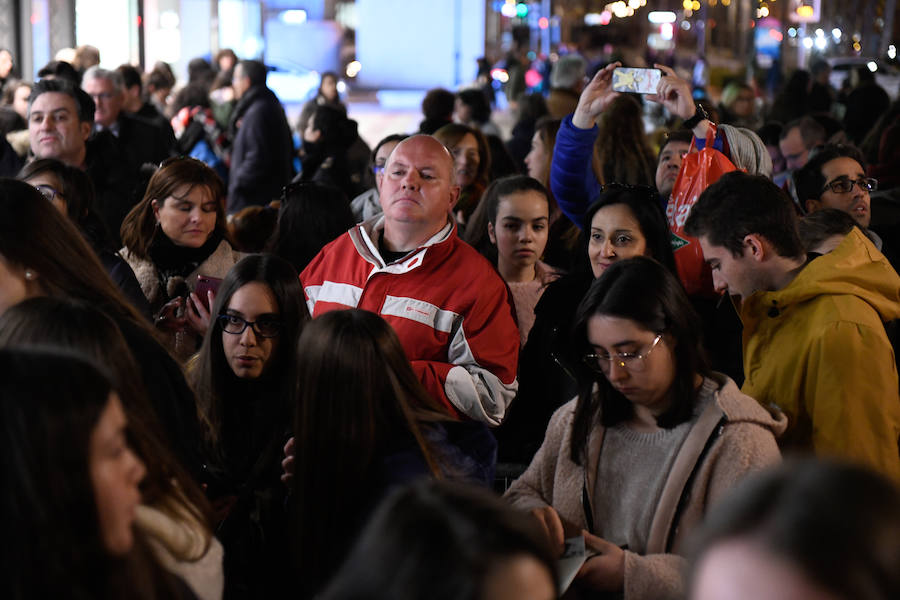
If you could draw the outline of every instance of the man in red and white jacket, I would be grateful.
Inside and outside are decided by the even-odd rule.
[[[330,311],[357,307],[382,315],[396,332],[413,367],[426,389],[453,413],[498,426],[517,390],[518,333],[508,290],[492,266],[471,247],[459,239],[450,213],[459,196],[451,154],[432,136],[418,135],[403,141],[392,152],[380,184],[380,200],[384,213],[355,227],[325,247],[299,275],[312,317]]]

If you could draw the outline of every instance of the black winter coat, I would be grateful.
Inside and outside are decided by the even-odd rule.
[[[265,86],[259,85],[248,89],[233,111],[229,128],[233,141],[229,174],[227,212],[233,214],[250,205],[263,205],[280,196],[282,188],[290,181],[293,174],[293,156],[294,152],[292,136],[282,105],[275,94]]]

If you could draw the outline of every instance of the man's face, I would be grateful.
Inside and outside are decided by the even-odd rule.
[[[240,99],[250,86],[249,78],[245,77],[243,68],[239,63],[235,68],[233,73],[232,86],[234,93],[236,99]]]
[[[390,241],[390,230],[394,224],[420,231],[422,243],[436,233],[447,223],[449,212],[458,199],[459,186],[452,184],[453,159],[443,145],[431,136],[416,136],[400,143],[394,150],[388,160],[380,188],[380,201],[386,217],[386,235]]]
[[[810,212],[825,208],[832,208],[840,210],[850,215],[861,228],[868,228],[871,219],[870,204],[870,196],[868,190],[855,183],[849,192],[841,193],[834,192],[828,185],[840,181],[851,181],[856,182],[866,178],[865,172],[861,165],[853,159],[848,157],[838,157],[827,162],[822,166],[821,171],[826,183],[825,190],[817,201],[812,199],[806,204]]]
[[[95,121],[104,127],[109,127],[117,120],[122,107],[123,99],[122,93],[115,89],[111,81],[99,78],[94,78],[86,81],[83,85],[84,90],[92,97],[96,105]]]
[[[31,105],[28,122],[31,148],[36,158],[56,158],[67,164],[80,167],[84,159],[85,143],[90,133],[90,123],[79,121],[75,99],[66,94],[58,92],[46,92],[34,99]]]
[[[723,246],[713,245],[706,236],[701,236],[699,239],[705,262],[710,266],[712,272],[714,287],[718,293],[746,298],[760,287],[756,273],[757,264],[749,255],[745,248],[741,256],[735,257],[729,249]]]
[[[799,127],[794,127],[789,132],[787,136],[778,143],[782,154],[785,160],[787,169],[793,171],[802,168],[808,161],[808,156],[809,152],[805,145],[801,136]]]
[[[684,155],[690,150],[690,143],[681,141],[670,141],[664,147],[660,154],[655,177],[656,186],[661,196],[668,198],[671,193],[681,165]]]

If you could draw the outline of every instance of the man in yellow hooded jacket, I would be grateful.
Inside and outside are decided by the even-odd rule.
[[[852,230],[832,253],[806,256],[800,242],[792,202],[774,183],[763,177],[736,172],[725,175],[701,194],[686,223],[685,232],[699,238],[706,262],[711,266],[716,290],[733,296],[742,319],[745,381],[742,391],[764,404],[776,404],[789,418],[789,429],[780,441],[783,451],[814,451],[817,455],[843,457],[869,466],[900,481],[900,400],[894,352],[885,332],[883,322],[900,318],[900,278],[885,258],[858,229]]]

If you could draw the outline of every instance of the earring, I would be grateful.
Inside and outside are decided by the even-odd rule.
[[[30,270],[26,270],[24,274],[25,279],[28,280],[33,280],[34,278],[34,273]]]

